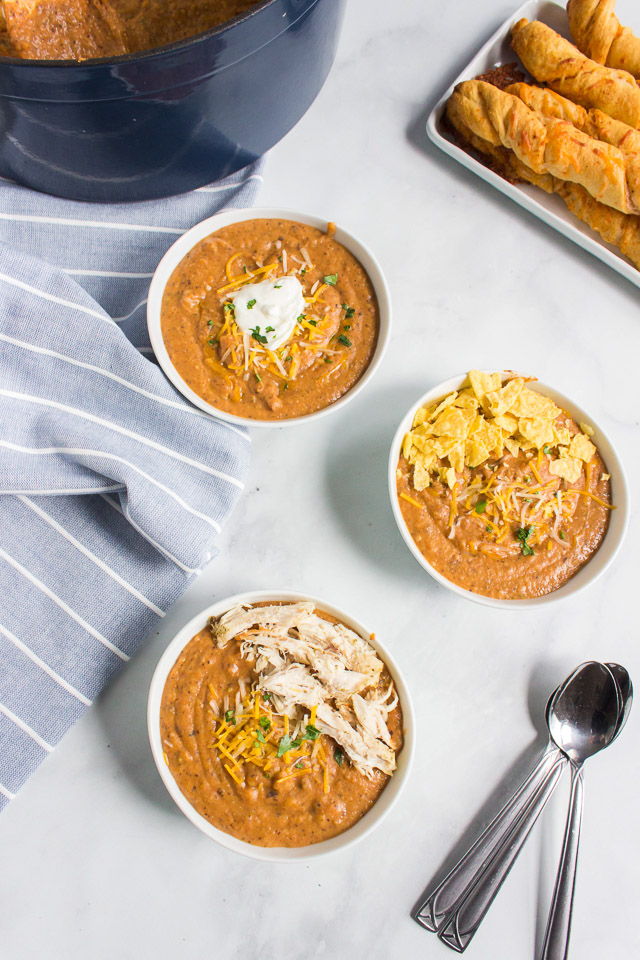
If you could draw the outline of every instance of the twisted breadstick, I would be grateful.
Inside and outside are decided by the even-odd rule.
[[[477,150],[491,158],[491,166],[508,181],[523,180],[536,186],[548,193],[559,195],[573,214],[595,231],[607,242],[616,247],[640,270],[640,217],[623,214],[597,201],[581,186],[560,180],[548,174],[536,174],[524,164],[508,149],[496,146],[483,139],[466,127],[459,114],[455,113],[449,118],[460,135]]]
[[[447,115],[455,127],[463,126],[494,147],[502,146],[512,150],[519,161],[536,175],[549,174],[559,179],[581,185],[597,200],[624,213],[640,214],[640,180],[632,157],[628,157],[617,147],[592,138],[567,121],[539,114],[530,109],[521,99],[482,81],[468,81],[458,85],[448,102]]]
[[[640,87],[630,73],[605,67],[586,57],[572,44],[543,23],[522,19],[513,26],[511,44],[527,70],[539,81],[546,83],[555,91],[588,108],[594,107],[634,127],[640,127]]]
[[[567,11],[571,32],[577,46],[586,56],[599,63],[611,67],[625,70],[640,78],[640,40],[628,27],[622,27],[614,11],[616,0],[568,0]]]

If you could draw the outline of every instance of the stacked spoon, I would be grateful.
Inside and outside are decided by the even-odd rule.
[[[535,768],[469,850],[438,885],[423,896],[412,911],[413,918],[426,929],[436,933],[441,941],[459,953],[467,948],[517,857],[528,835],[568,765],[571,771],[571,791],[566,829],[541,960],[563,960],[567,957],[583,798],[583,765],[587,759],[611,744],[626,723],[633,697],[632,685],[626,669],[617,664],[589,661],[578,666],[551,695],[545,708],[549,742]]]

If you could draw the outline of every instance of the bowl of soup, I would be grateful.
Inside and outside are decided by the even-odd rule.
[[[346,612],[317,597],[286,591],[263,591],[238,595],[213,604],[187,623],[165,650],[153,675],[148,702],[148,728],[153,757],[164,784],[179,808],[204,834],[226,848],[257,859],[279,861],[308,860],[345,847],[371,833],[396,802],[407,779],[412,762],[414,722],[409,692],[397,664],[378,636]]]
[[[340,408],[367,386],[381,362],[390,336],[391,312],[388,286],[375,256],[361,241],[338,224],[299,211],[254,208],[228,211],[207,219],[183,235],[162,258],[151,283],[147,308],[149,337],[158,362],[171,382],[196,406],[229,422],[267,427],[303,423]]]

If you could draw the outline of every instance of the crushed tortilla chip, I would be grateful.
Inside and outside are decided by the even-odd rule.
[[[577,483],[581,477],[582,471],[582,460],[569,456],[565,456],[549,462],[549,472],[554,475],[564,479],[570,483]]]
[[[586,423],[581,422],[579,425],[581,430],[589,437],[593,437],[595,433],[594,428],[590,425]]]
[[[472,370],[467,374],[474,394],[480,401],[488,393],[500,389],[503,381],[499,372],[489,373],[477,370]]]
[[[596,452],[596,446],[583,434],[576,434],[571,440],[569,447],[569,456],[583,460],[586,464],[590,461]]]

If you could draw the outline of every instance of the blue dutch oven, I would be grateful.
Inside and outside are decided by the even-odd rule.
[[[221,178],[247,165],[277,143],[301,118],[320,91],[334,59],[346,0],[265,0],[246,13],[197,37],[141,54],[78,63],[0,59],[0,174],[35,189],[73,199],[96,201],[124,201],[143,200],[185,192]]]

